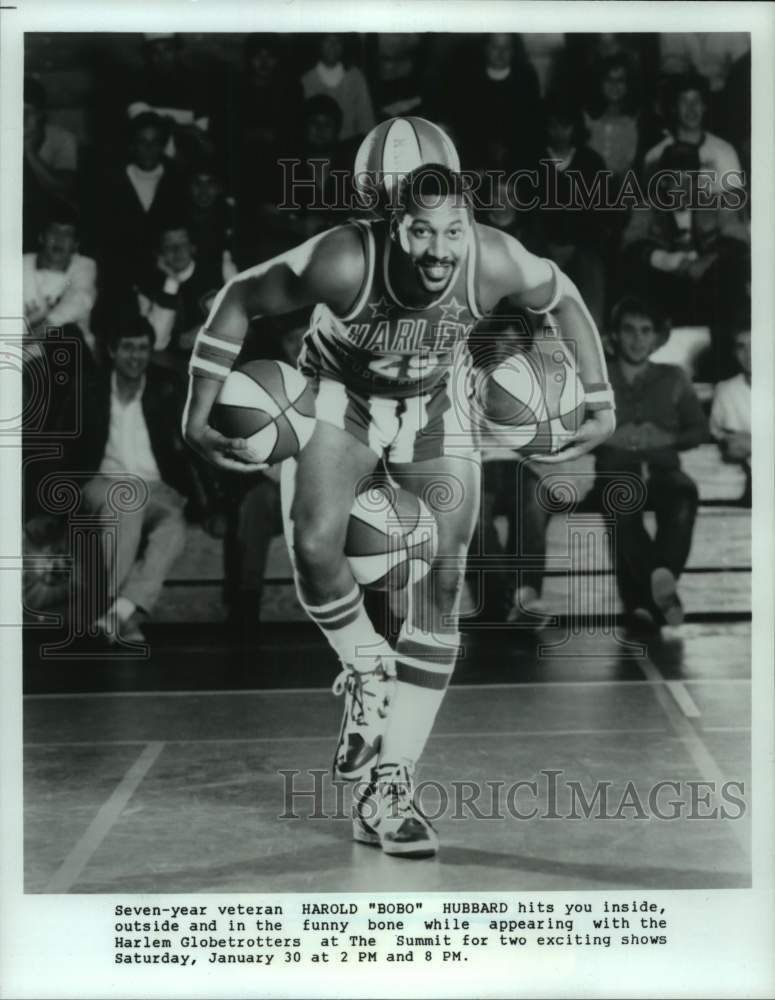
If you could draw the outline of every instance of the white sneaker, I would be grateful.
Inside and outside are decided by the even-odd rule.
[[[407,764],[386,763],[374,768],[371,781],[364,793],[353,808],[353,837],[357,842],[381,847],[385,854],[409,858],[420,858],[434,856],[439,848],[438,837],[430,822],[422,813],[414,800],[413,769]]]
[[[347,663],[337,677],[332,688],[334,695],[344,694],[345,700],[342,723],[334,758],[334,777],[350,781],[364,781],[368,779],[380,751],[395,681],[389,674],[383,657],[374,657],[374,668],[370,671],[359,671]]]

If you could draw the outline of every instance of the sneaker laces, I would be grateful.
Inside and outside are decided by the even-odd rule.
[[[370,689],[364,679],[376,676],[380,680],[386,676],[381,658],[377,658],[374,670],[366,672],[357,671],[353,666],[346,665],[336,678],[332,686],[332,691],[337,697],[346,692],[350,695],[350,716],[357,725],[365,725],[367,706],[365,698],[379,699],[380,703],[374,706],[380,716],[384,718],[387,713],[387,696]]]
[[[420,812],[414,802],[414,790],[412,773],[408,765],[389,765],[380,768],[375,777],[376,783],[383,795],[390,798],[391,817],[399,817],[415,816]],[[383,775],[379,772],[384,770]]]

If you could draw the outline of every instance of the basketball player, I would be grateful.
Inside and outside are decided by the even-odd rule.
[[[563,458],[580,456],[606,439],[616,426],[598,330],[573,284],[550,262],[531,255],[511,236],[473,221],[472,206],[461,175],[435,163],[411,171],[401,182],[395,207],[383,221],[357,221],[331,229],[289,252],[238,275],[221,291],[197,340],[190,365],[190,389],[184,428],[188,443],[222,468],[253,471],[245,441],[225,438],[208,425],[209,412],[243,342],[249,319],[316,305],[300,359],[300,369],[317,387],[317,422],[313,436],[298,457],[291,513],[293,555],[300,599],[342,661],[344,669],[334,690],[346,691],[345,714],[336,761],[338,775],[356,779],[371,773],[371,781],[354,808],[354,837],[399,856],[427,856],[438,850],[436,833],[412,800],[412,772],[429,736],[459,650],[458,608],[468,547],[476,521],[480,488],[478,453],[471,438],[466,401],[453,395],[453,377],[466,362],[465,341],[474,324],[508,295],[534,311],[554,313],[565,339],[572,341],[589,402],[587,417]],[[438,553],[428,576],[413,588],[408,616],[394,650],[374,630],[343,552],[349,515],[357,488],[384,456],[396,481],[427,501],[438,523]]]

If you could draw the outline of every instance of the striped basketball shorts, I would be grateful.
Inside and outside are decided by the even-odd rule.
[[[450,455],[470,455],[474,447],[469,404],[464,391],[455,391],[461,380],[444,380],[426,395],[398,399],[357,394],[341,382],[321,377],[317,389],[317,419],[346,431],[391,464],[414,463]]]

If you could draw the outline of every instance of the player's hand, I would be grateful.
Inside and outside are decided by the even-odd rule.
[[[244,439],[229,439],[208,425],[202,428],[186,428],[185,439],[194,449],[211,463],[220,468],[247,474],[265,470],[269,466],[265,463],[258,463],[253,459],[248,446]]]
[[[613,410],[599,410],[590,415],[584,422],[574,436],[570,445],[551,455],[541,455],[531,456],[533,461],[548,464],[554,464],[574,460],[591,451],[607,440],[613,433],[616,427],[615,414]]]

